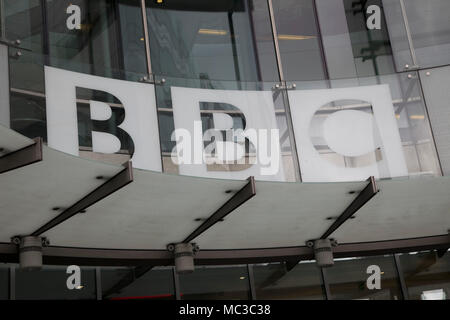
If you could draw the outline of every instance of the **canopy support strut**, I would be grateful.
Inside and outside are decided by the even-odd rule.
[[[38,236],[60,224],[99,201],[122,188],[133,181],[132,166],[130,161],[124,164],[125,168],[120,172],[95,189],[80,200],[65,210],[60,214],[39,228],[30,235],[34,236]]]
[[[35,138],[33,144],[18,150],[8,153],[0,158],[0,174],[26,166],[37,162],[42,161],[42,138]]]

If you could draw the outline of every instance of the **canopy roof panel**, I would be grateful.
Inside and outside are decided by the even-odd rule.
[[[447,234],[450,229],[450,177],[430,178],[418,178],[395,180],[383,180],[376,182],[380,192],[370,201],[357,212],[355,219],[349,220],[338,229],[333,235],[339,242],[346,243],[401,239],[405,239]]]
[[[206,219],[231,197],[226,190],[239,190],[248,182],[242,181],[207,179],[158,173],[140,170],[133,170],[134,179],[132,183],[92,206],[85,214],[75,216],[46,233],[54,245],[82,247],[126,249],[165,249],[167,244],[182,241],[203,222],[195,219]]]
[[[87,160],[57,151],[43,146],[43,161],[0,174],[0,242],[9,242],[12,236],[29,234],[59,214],[63,208],[64,209],[70,206],[103,183],[103,181],[95,178],[99,176],[110,177],[121,171],[123,167]],[[60,210],[53,210],[57,206]]]
[[[2,156],[26,147],[32,145],[34,141],[6,127],[0,125],[0,156]]]
[[[164,250],[167,244],[183,241],[228,201],[244,190],[248,190],[249,181],[223,180],[174,175],[133,169],[134,180],[129,184],[114,184],[110,189],[114,191],[88,208],[86,213],[78,213],[59,224],[55,223],[48,228],[42,228],[62,212],[109,182],[123,172],[123,167],[84,159],[56,151],[44,146],[42,161],[0,174],[0,242],[9,242],[11,237],[18,235],[29,235],[38,230],[46,230],[42,235],[48,237],[53,246],[103,249]],[[368,182],[321,183],[290,183],[257,181],[256,186],[256,196],[242,195],[243,204],[194,239],[202,249],[246,249],[292,247],[304,246],[306,241],[320,238],[339,216],[357,199],[360,192],[368,186]],[[340,243],[355,243],[437,236],[447,234],[450,227],[450,177],[428,178],[388,180],[377,181],[377,186],[380,191],[356,212],[356,218],[347,220],[330,235]],[[10,153],[31,145],[35,142],[0,125],[0,146]]]

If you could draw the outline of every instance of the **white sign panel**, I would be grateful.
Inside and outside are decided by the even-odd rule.
[[[177,143],[175,150],[178,156],[179,172],[186,175],[218,178],[243,179],[252,176],[260,180],[285,181],[279,139],[279,132],[276,121],[272,92],[268,91],[248,91],[203,89],[171,87],[175,132],[173,138]],[[208,166],[207,160],[208,148],[207,141],[211,141],[211,136],[215,136],[216,157],[213,161],[225,163],[244,160],[246,152],[244,139],[254,149],[253,163],[239,170],[219,171]],[[201,104],[214,105],[218,108],[211,107],[207,111],[212,113],[213,129],[204,130],[201,120]],[[216,132],[226,130],[238,132],[233,139],[221,139]],[[234,130],[234,121],[231,115],[233,111],[241,119],[245,127]]]
[[[388,84],[347,88],[289,91],[292,118],[303,182],[354,181],[364,180],[371,176],[376,178],[404,176],[408,175],[407,169]],[[328,147],[339,155],[347,157],[355,157],[364,155],[377,149],[381,150],[381,159],[369,165],[358,167],[348,167],[340,166],[320,155],[312,140],[310,135],[322,137]],[[357,110],[339,110],[323,118],[315,117],[316,112],[323,106],[338,100],[353,100],[366,101],[372,105],[373,114]]]
[[[134,153],[132,159],[133,167],[156,171],[162,171],[156,103],[154,85],[106,78],[80,73],[63,70],[51,67],[45,66],[46,105],[48,144],[52,148],[75,155],[79,154],[78,128],[77,123],[76,89],[81,88],[102,91],[112,95],[121,102],[125,111],[125,119],[118,127],[125,131],[132,139],[134,146]],[[93,152],[114,153],[120,150],[121,144],[117,137],[109,133],[93,131],[92,136]],[[108,120],[112,114],[111,106],[103,102],[90,100],[90,114],[92,120]]]

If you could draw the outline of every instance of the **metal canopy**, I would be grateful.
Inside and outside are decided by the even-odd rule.
[[[374,198],[358,211],[356,218],[348,221],[332,235],[341,243],[373,241],[414,238],[448,234],[450,230],[450,177],[429,177],[427,178],[415,178],[395,180],[382,180],[377,182],[380,191]]]
[[[165,249],[167,244],[195,240],[202,250],[196,257],[206,263],[224,260],[237,263],[242,259],[295,259],[311,256],[311,249],[302,246],[309,240],[332,234],[340,244],[334,251],[340,255],[356,251],[383,252],[400,248],[417,248],[435,246],[448,247],[450,243],[448,232],[450,225],[449,206],[450,177],[385,180],[376,182],[381,192],[372,199],[376,191],[373,179],[368,182],[322,183],[298,183],[222,180],[173,175],[133,169],[133,183],[125,185],[131,181],[131,170],[119,166],[86,160],[56,151],[43,146],[43,161],[0,174],[0,242],[9,243],[11,236],[37,234],[48,237],[54,247],[44,251],[58,261],[68,261],[72,258],[92,262],[104,259],[109,263],[140,263],[147,260],[155,264],[171,262],[172,256]],[[7,147],[9,153],[31,146],[34,142],[0,126],[0,142]],[[7,253],[0,253],[8,256],[14,247],[7,246]],[[78,214],[85,207],[87,212]],[[356,213],[355,219],[348,219]]]
[[[65,209],[71,206],[86,195],[101,185],[105,181],[95,178],[100,176],[107,177],[112,177],[121,171],[123,167],[98,162],[94,162],[53,150],[43,146],[43,161],[42,161],[0,174],[0,242],[8,242],[12,236],[21,235],[29,235],[38,228],[57,216]]]
[[[7,155],[7,154],[24,148],[32,145],[36,142],[32,139],[30,139],[4,126],[0,125],[0,157]]]

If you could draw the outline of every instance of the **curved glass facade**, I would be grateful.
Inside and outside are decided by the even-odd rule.
[[[260,181],[305,182],[363,181],[372,176],[378,179],[447,176],[450,171],[449,81],[450,77],[450,7],[447,0],[424,1],[416,0],[239,0],[191,1],[169,0],[0,0],[0,123],[30,138],[41,137],[49,147],[88,159],[117,164],[132,160],[134,168],[174,174],[240,180],[253,176]],[[202,267],[193,275],[177,276],[171,268],[155,268],[136,277],[135,268],[85,268],[86,281],[81,294],[70,294],[59,288],[48,288],[46,297],[24,286],[36,275],[15,271],[16,265],[0,266],[0,299],[127,299],[131,297],[169,299],[424,299],[435,295],[449,299],[447,255],[437,259],[432,251],[425,253],[367,257],[338,261],[333,269],[323,270],[306,260],[290,268],[283,263]],[[368,264],[379,264],[385,274],[381,290],[369,293],[362,286]],[[43,282],[60,283],[65,276],[64,267],[50,266],[41,272]],[[434,259],[430,269],[420,270],[420,260]],[[9,287],[14,276],[15,291]]]
[[[440,175],[447,170],[440,165],[445,161],[445,146],[436,150],[435,138],[440,139],[441,132],[432,132],[434,109],[441,103],[424,99],[429,93],[419,69],[444,66],[446,58],[424,61],[422,52],[444,52],[449,40],[445,38],[445,0],[426,5],[394,0],[355,4],[351,1],[289,0],[218,1],[213,5],[202,1],[185,3],[174,1],[154,2],[104,0],[98,1],[4,1],[2,8],[2,34],[5,39],[20,40],[20,48],[10,48],[10,127],[25,135],[52,140],[47,133],[62,134],[49,128],[48,119],[54,116],[49,108],[49,77],[44,74],[44,65],[90,75],[147,84],[155,100],[144,107],[157,109],[159,145],[152,145],[149,152],[160,153],[162,167],[148,165],[143,168],[172,173],[239,179],[254,175],[259,180],[304,181],[336,181],[363,180],[372,175],[378,178],[424,175]],[[126,120],[127,107],[114,93],[74,84],[75,90],[79,156],[121,164],[143,147],[120,124]],[[175,131],[180,128],[195,132],[183,119],[198,119],[202,134],[200,140],[204,147],[200,156],[206,158],[201,164],[185,165],[187,159],[180,159],[183,147]],[[110,108],[111,117],[102,121],[93,118],[92,101],[106,103]],[[277,135],[258,142],[245,134],[248,129],[277,131]],[[378,28],[368,29],[368,6],[380,8]],[[422,34],[415,28],[415,17],[422,7],[426,15],[421,18],[429,21]],[[111,147],[97,136],[113,135],[120,147]],[[251,167],[269,166],[264,174],[254,174]],[[267,145],[265,157],[258,153],[258,143]],[[191,110],[187,101],[200,104]],[[179,90],[180,87],[204,90]],[[53,81],[65,82],[64,77]],[[61,125],[50,122],[51,127]],[[240,129],[244,134],[235,135]],[[260,99],[265,99],[263,108]]]

